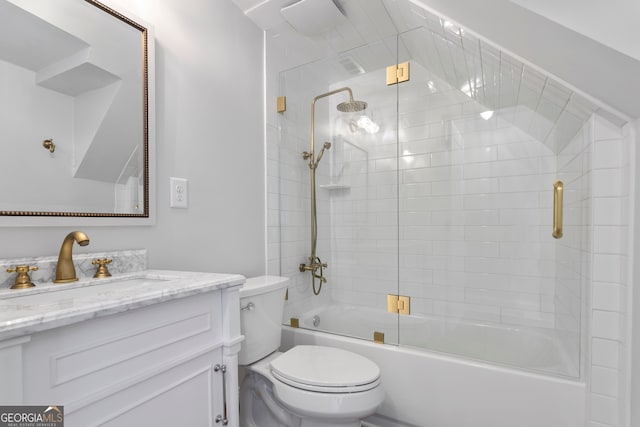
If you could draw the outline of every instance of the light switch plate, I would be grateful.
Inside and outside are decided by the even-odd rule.
[[[188,208],[188,180],[183,178],[170,177],[170,207],[175,208],[181,208],[185,209]]]

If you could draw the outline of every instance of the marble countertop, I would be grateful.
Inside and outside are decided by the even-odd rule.
[[[145,270],[120,274],[104,279],[84,279],[67,284],[42,283],[33,288],[18,290],[5,289],[0,291],[0,340],[22,336],[78,322],[96,317],[114,314],[162,302],[243,284],[246,280],[242,275],[159,270]]]

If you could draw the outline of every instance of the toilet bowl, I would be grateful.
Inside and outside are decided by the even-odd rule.
[[[240,388],[240,427],[326,427],[330,426],[359,427],[361,419],[373,414],[384,399],[379,367],[367,358],[342,349],[313,345],[297,346],[283,353],[277,351],[280,345],[280,326],[284,305],[284,294],[289,279],[275,276],[263,276],[249,279],[240,291],[242,333],[246,337],[239,355],[239,363],[245,367],[247,373]]]

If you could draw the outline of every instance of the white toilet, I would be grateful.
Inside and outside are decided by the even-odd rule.
[[[352,352],[330,347],[305,345],[297,346],[284,353],[278,352],[281,340],[281,324],[283,313],[285,291],[289,281],[286,277],[262,276],[249,279],[240,291],[242,333],[245,337],[239,356],[239,364],[246,367],[246,374],[240,389],[240,427],[360,427],[361,419],[373,414],[384,399],[384,393],[380,384],[380,371],[377,365],[368,359]]]

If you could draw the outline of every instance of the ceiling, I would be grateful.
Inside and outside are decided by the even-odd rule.
[[[399,33],[401,46],[411,60],[417,61],[442,79],[492,110],[525,113],[526,128],[535,126],[536,137],[548,143],[559,138],[564,139],[592,113],[597,112],[618,125],[640,116],[640,97],[634,96],[636,85],[640,84],[640,62],[528,10],[508,0],[481,2],[471,0],[335,0],[348,19],[331,30],[312,37],[298,34],[284,18],[279,9],[296,2],[290,0],[233,0],[256,25],[265,30],[272,46],[282,51],[281,69],[288,69],[311,61],[366,45],[376,45]],[[573,49],[558,54],[558,48],[565,48],[569,41]]]

